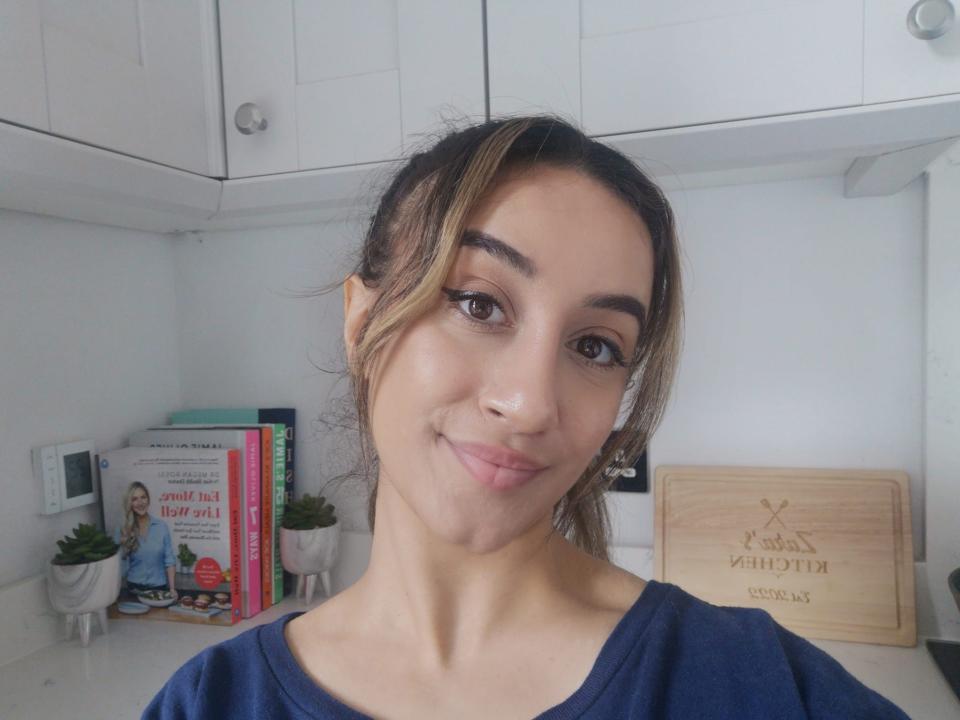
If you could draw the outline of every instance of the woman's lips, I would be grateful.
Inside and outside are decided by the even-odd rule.
[[[480,483],[498,490],[508,490],[523,484],[530,480],[544,468],[534,469],[516,469],[508,468],[486,461],[471,454],[459,446],[442,436],[446,443],[464,466]]]

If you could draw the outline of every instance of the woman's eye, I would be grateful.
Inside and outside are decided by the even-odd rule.
[[[449,300],[467,320],[484,326],[500,324],[505,321],[505,316],[499,303],[491,296],[481,292],[462,291],[443,287],[442,291],[448,296]],[[576,342],[576,351],[587,365],[601,369],[613,369],[619,366],[625,366],[626,362],[622,352],[617,344],[601,336],[591,335],[579,338]],[[491,321],[490,318],[499,312],[499,317]]]
[[[486,320],[492,315],[495,308],[493,302],[476,297],[460,301],[466,303],[466,310],[470,316],[477,319]]]
[[[450,300],[468,319],[487,324],[497,324],[505,319],[500,305],[491,297],[483,293],[461,291],[443,288]],[[499,318],[487,323],[495,313],[499,313]]]
[[[584,336],[577,341],[577,351],[585,357],[589,364],[604,368],[611,368],[624,365],[625,361],[620,348],[610,341],[598,336]]]

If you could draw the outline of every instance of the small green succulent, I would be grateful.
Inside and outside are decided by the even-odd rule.
[[[183,566],[186,567],[192,566],[197,560],[197,555],[190,550],[189,546],[185,543],[180,543],[178,546],[178,558]]]
[[[119,546],[108,536],[92,524],[81,523],[78,527],[74,528],[73,537],[65,536],[63,540],[58,540],[57,544],[60,549],[52,562],[56,565],[71,565],[91,563],[105,559],[117,553]]]
[[[284,528],[292,530],[308,530],[316,528],[328,527],[336,523],[337,519],[334,513],[335,505],[326,503],[323,496],[313,497],[309,494],[305,494],[301,499],[291,502],[285,509],[282,524]]]

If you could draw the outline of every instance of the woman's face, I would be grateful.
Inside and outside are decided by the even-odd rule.
[[[371,393],[371,427],[381,466],[380,483],[389,482],[407,507],[436,535],[477,552],[489,552],[505,545],[551,514],[555,503],[569,490],[608,436],[617,416],[629,371],[616,362],[633,356],[641,327],[631,308],[649,308],[653,274],[652,244],[645,223],[626,204],[592,178],[568,169],[540,167],[507,177],[468,218],[466,236],[435,310],[392,339],[385,349]],[[524,455],[525,463],[495,454],[504,449]],[[539,470],[505,467],[518,464]]]
[[[146,492],[141,488],[137,488],[132,493],[130,497],[130,506],[132,511],[138,516],[142,516],[146,515],[149,505],[149,499]]]

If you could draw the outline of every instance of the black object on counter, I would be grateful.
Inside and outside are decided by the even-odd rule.
[[[942,673],[959,699],[960,699],[960,642],[926,639],[925,643],[928,650]]]

